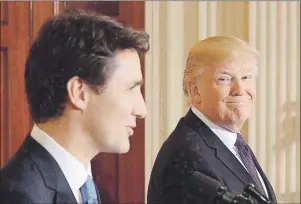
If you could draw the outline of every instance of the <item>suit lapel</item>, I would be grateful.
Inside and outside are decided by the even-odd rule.
[[[55,204],[73,204],[77,203],[77,202],[71,189],[63,173],[61,173],[56,179],[56,195],[54,200],[56,200]]]
[[[276,197],[274,192],[273,188],[264,172],[260,166],[254,154],[251,149],[253,159],[256,167],[264,182],[265,186],[266,186],[269,198],[272,202],[273,203],[277,203]]]
[[[245,169],[242,165],[228,148],[223,144],[219,144],[218,146],[217,144],[216,154],[217,158],[238,178],[244,185],[247,185],[249,183],[255,183],[251,176],[250,175]]]
[[[185,118],[187,125],[194,129],[203,139],[207,145],[211,148],[216,157],[245,185],[249,183],[254,183],[254,180],[252,178],[242,165],[238,160],[233,154],[223,143],[208,126],[199,119],[190,109]]]
[[[101,200],[98,188],[95,184],[96,189],[98,202],[101,203]]]
[[[77,203],[77,202],[71,189],[62,171],[57,163],[47,150],[46,150],[29,135],[28,135],[26,139],[25,143],[27,143],[28,150],[32,159],[35,163],[39,169],[44,180],[46,187],[54,191],[54,196],[53,203],[60,204],[66,203],[71,204]]]

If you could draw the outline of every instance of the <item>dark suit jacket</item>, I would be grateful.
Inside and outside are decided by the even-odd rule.
[[[187,180],[191,171],[198,171],[217,180],[227,187],[228,191],[234,194],[241,193],[244,187],[249,183],[254,183],[254,181],[245,169],[232,153],[212,131],[190,110],[186,116],[180,119],[179,123],[175,129],[164,143],[159,152],[153,167],[148,188],[147,203],[150,204],[189,204],[198,203],[211,204],[204,198],[194,198],[183,185]],[[276,198],[272,188],[266,176],[255,159],[256,166],[263,179],[268,192],[269,197],[273,203],[276,203]]]
[[[73,204],[77,203],[72,191],[63,173],[54,158],[38,143],[37,143],[29,134],[18,151],[1,171],[0,190],[0,203],[3,204],[34,204],[40,203],[47,204],[59,204],[64,203]]]

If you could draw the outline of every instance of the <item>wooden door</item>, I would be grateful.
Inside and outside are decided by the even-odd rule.
[[[1,103],[0,116],[0,130],[1,134],[0,143],[0,165],[2,168],[19,147],[32,126],[32,122],[29,113],[26,100],[24,88],[24,66],[27,54],[31,41],[36,35],[41,25],[44,21],[55,13],[61,12],[67,8],[77,8],[111,16],[137,29],[144,29],[144,2],[123,2],[113,1],[77,2],[62,1],[58,2],[42,1],[6,2],[1,1],[1,20],[0,24],[1,32],[1,41],[0,45],[1,61],[1,71],[0,86],[1,90],[0,99]],[[129,153],[123,155],[109,154],[101,154],[95,157],[92,162],[92,171],[97,185],[103,198],[104,203],[144,203],[144,119],[137,122],[135,134],[131,139],[131,149]],[[144,59],[142,59],[142,72],[144,69]]]

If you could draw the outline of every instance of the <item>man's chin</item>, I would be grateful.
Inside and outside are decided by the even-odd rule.
[[[125,154],[129,152],[130,148],[130,143],[128,138],[127,137],[127,141],[124,141],[118,145],[118,147],[114,150],[116,150],[115,153],[121,154]]]
[[[120,140],[118,144],[117,142],[113,144],[114,143],[107,143],[106,145],[101,145],[104,147],[102,148],[100,150],[100,152],[112,153],[119,154],[123,154],[127,153],[130,149],[130,145],[129,141],[125,141],[122,143],[120,143]],[[105,147],[103,146],[107,146]]]
[[[129,146],[127,147],[123,147],[119,149],[119,152],[115,152],[121,154],[125,154],[129,152],[130,148]]]
[[[246,122],[247,118],[239,117],[230,117],[232,118],[228,118],[228,120],[225,120],[221,126],[226,129],[232,132],[239,132],[244,124]]]

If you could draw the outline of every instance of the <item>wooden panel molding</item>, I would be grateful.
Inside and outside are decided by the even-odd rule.
[[[7,161],[9,158],[9,151],[8,149],[9,145],[9,141],[8,137],[4,137],[4,135],[8,135],[8,109],[6,108],[8,104],[8,78],[7,74],[8,66],[8,51],[7,47],[0,47],[1,61],[0,82],[1,91],[0,94],[0,104],[1,102],[0,113],[1,121],[0,128],[0,132],[1,136],[0,141],[0,151],[1,155],[0,160],[0,167],[4,166],[4,161]]]
[[[1,22],[6,22],[1,24],[1,84],[0,82],[1,90],[1,116],[0,120],[1,126],[1,166],[3,166],[19,147],[23,141],[31,126],[29,113],[24,90],[24,68],[26,56],[29,48],[29,24],[30,2],[1,2]]]
[[[81,9],[89,12],[93,12],[93,13],[106,15],[114,17],[117,16],[119,16],[119,1],[95,1],[83,2],[85,1],[77,2],[73,2],[69,1],[71,2],[67,2],[67,8],[72,8]]]
[[[8,2],[2,1],[0,3],[0,8],[1,16],[0,25],[7,25],[8,23]]]

